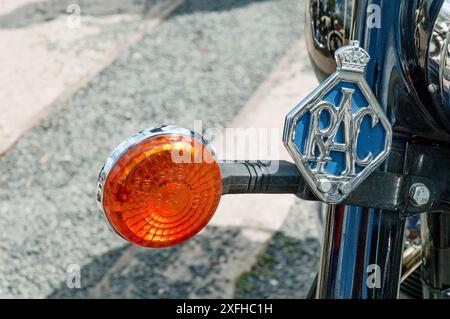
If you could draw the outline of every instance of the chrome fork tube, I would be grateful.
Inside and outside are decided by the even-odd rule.
[[[341,205],[330,206],[326,219],[322,252],[317,288],[316,298],[356,298],[369,299],[398,297],[402,265],[402,258],[404,238],[405,220],[401,218],[399,213],[388,211]],[[353,0],[353,15],[351,31],[351,38],[360,40],[362,46],[366,48],[371,56],[371,63],[367,66],[366,79],[388,115],[388,99],[390,95],[389,87],[385,85],[383,76],[392,71],[392,66],[386,64],[386,54],[393,45],[392,38],[388,35],[395,31],[396,24],[390,23],[382,23],[380,29],[366,27],[367,6],[371,3],[381,5],[382,10],[381,14],[397,12],[401,3],[393,1]],[[402,173],[407,142],[394,139],[390,157],[380,169],[392,172]]]
[[[369,299],[388,298],[398,298],[401,270],[401,263],[403,248],[403,238],[405,222],[399,218],[398,213],[343,205],[331,205],[327,214],[326,221],[316,297],[321,299],[336,298],[348,299],[353,298]]]

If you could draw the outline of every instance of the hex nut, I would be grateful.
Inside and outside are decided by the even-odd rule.
[[[420,207],[425,205],[429,202],[430,198],[430,192],[428,188],[422,183],[415,183],[410,187],[409,194],[409,199],[411,204],[416,207]]]

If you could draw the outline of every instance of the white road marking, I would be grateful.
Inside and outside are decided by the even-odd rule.
[[[76,29],[68,28],[66,24],[67,16],[61,16],[54,20],[42,23],[33,24],[24,28],[0,29],[0,68],[4,76],[0,78],[0,155],[6,151],[26,132],[44,118],[50,106],[59,100],[64,100],[84,86],[117,59],[128,47],[137,42],[150,30],[155,28],[176,8],[185,0],[166,0],[158,6],[152,8],[148,19],[142,20],[142,15],[114,15],[106,17],[83,16],[81,27]],[[102,29],[123,24],[121,32],[115,31],[114,37],[105,38]],[[11,11],[15,8],[8,0],[7,2]],[[25,4],[34,1],[21,1]]]
[[[277,147],[280,155],[278,159],[283,160],[291,160],[281,140],[285,116],[298,102],[315,88],[318,83],[311,69],[304,40],[300,40],[285,56],[254,94],[228,127],[235,128],[276,128],[280,137]],[[219,208],[210,224],[216,226],[228,226],[241,227],[244,233],[250,240],[264,242],[269,239],[272,233],[280,229],[295,199],[294,195],[267,195],[253,194],[251,195],[227,195],[222,198]]]

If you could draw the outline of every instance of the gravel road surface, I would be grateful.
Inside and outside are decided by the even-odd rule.
[[[252,242],[240,241],[239,230],[212,227],[190,243],[171,249],[152,251],[131,248],[108,229],[96,210],[95,193],[97,175],[107,155],[122,140],[140,129],[163,123],[180,124],[191,128],[195,119],[204,119],[204,127],[223,127],[231,120],[285,52],[301,37],[303,29],[303,1],[288,0],[270,1],[197,0],[185,2],[159,27],[125,52],[117,61],[69,99],[53,106],[47,118],[22,138],[0,161],[0,298],[30,297],[34,298],[53,297],[221,297],[221,279],[213,275],[228,258],[239,258],[240,246],[252,246]],[[81,289],[69,289],[65,283],[72,264],[81,267]],[[281,244],[277,235],[268,250],[269,254]],[[239,296],[267,296],[244,290],[238,291]],[[306,255],[314,256],[317,245],[313,244]],[[314,241],[299,239],[302,247]]]
[[[250,271],[244,273],[236,282],[235,298],[263,298],[276,299],[305,298],[311,284],[317,271],[320,253],[320,246],[316,212],[319,208],[317,203],[299,200],[292,206],[281,230],[274,234],[269,242],[266,250],[259,258],[257,262]]]

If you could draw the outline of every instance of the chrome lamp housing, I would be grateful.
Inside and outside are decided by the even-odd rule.
[[[435,21],[430,38],[428,53],[427,69],[428,83],[428,89],[432,96],[433,102],[441,118],[440,119],[447,127],[450,126],[450,41],[450,0],[445,0]]]

